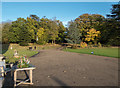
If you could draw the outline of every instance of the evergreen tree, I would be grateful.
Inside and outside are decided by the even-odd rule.
[[[120,44],[120,33],[119,35],[120,31],[120,2],[119,0],[118,4],[116,4],[112,5],[112,8],[111,15],[106,15],[109,17],[105,20],[108,21],[104,24],[107,24],[104,26],[108,25],[110,25],[106,27],[109,27],[109,31],[107,31],[108,35],[108,44],[111,45],[117,46],[115,45],[119,46]]]
[[[77,26],[76,22],[73,21],[69,22],[69,27],[67,31],[67,35],[68,33],[67,38],[64,39],[69,43],[74,44],[77,45],[75,44],[80,44],[81,40],[80,37],[82,36],[80,31],[81,30],[77,28]]]
[[[109,17],[116,20],[120,21],[120,2],[119,0],[118,4],[116,4],[112,5],[112,8],[111,15],[106,15]]]

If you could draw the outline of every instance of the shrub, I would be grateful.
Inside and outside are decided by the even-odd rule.
[[[77,49],[77,46],[76,45],[72,45],[71,49],[72,48],[73,49]]]
[[[38,42],[37,40],[37,44],[41,45],[45,45],[47,43],[44,41],[39,40]]]
[[[93,47],[93,43],[91,42],[89,42],[88,45],[89,48]]]
[[[90,42],[89,41],[89,45],[92,45],[94,43]]]
[[[20,42],[19,45],[22,46],[27,46],[30,45],[26,42]]]
[[[86,48],[87,47],[87,43],[85,42],[81,42],[80,45],[81,48]]]
[[[98,43],[98,47],[102,47],[102,45],[99,41]]]

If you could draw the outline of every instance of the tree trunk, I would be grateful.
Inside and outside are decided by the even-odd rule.
[[[54,39],[54,43],[55,45],[55,41]]]
[[[52,43],[53,45],[53,41],[52,39]]]
[[[94,44],[97,45],[97,41],[95,39]]]

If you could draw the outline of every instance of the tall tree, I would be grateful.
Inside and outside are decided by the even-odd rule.
[[[72,21],[70,22],[69,23],[69,27],[67,31],[67,35],[68,33],[67,38],[64,39],[69,43],[74,44],[75,44],[75,45],[80,43],[81,41],[80,37],[82,36],[81,33],[80,29],[77,28],[77,26],[76,22]]]
[[[26,24],[25,24],[23,25],[22,25],[21,29],[19,31],[19,41],[20,45],[27,46],[25,45],[29,45],[27,44],[31,42],[31,35],[27,28]]]
[[[23,18],[18,18],[16,21],[12,22],[12,24],[9,31],[9,36],[10,42],[18,43],[24,43],[23,46],[24,44],[27,45],[27,43],[31,42],[31,36],[30,32],[29,32],[27,27],[28,27],[26,23],[26,20]],[[21,45],[22,45],[23,44],[21,44]]]
[[[40,18],[36,15],[30,15],[30,19],[31,18],[37,21],[40,21]]]
[[[99,30],[98,25],[99,27],[104,20],[105,19],[104,16],[97,14],[82,14],[84,15],[80,15],[77,19],[76,17],[75,21],[77,25],[77,28],[79,28],[82,34],[82,40],[84,40],[87,33],[91,28],[96,28],[94,29]]]
[[[5,23],[4,25],[3,23],[2,32],[2,43],[9,43],[9,29],[11,25],[11,23]]]
[[[34,42],[36,41],[37,31],[39,28],[40,27],[36,27],[36,25],[40,25],[36,22],[35,21],[35,20],[27,17],[26,23],[26,27],[31,35],[31,39],[33,43]]]
[[[64,40],[66,35],[65,34],[66,28],[64,27],[62,22],[58,21],[57,25],[58,23],[58,33],[59,31],[57,41],[58,43],[62,43],[66,41]]]
[[[118,4],[116,4],[112,5],[112,10],[110,15],[106,15],[109,17],[116,20],[120,21],[120,2],[119,0]]]
[[[23,18],[18,18],[16,21],[12,22],[12,24],[9,31],[10,33],[9,38],[10,42],[20,43],[19,42],[19,36],[20,30],[21,30],[23,25],[24,25],[26,20]]]
[[[40,44],[45,44],[46,42],[46,38],[45,40],[46,36],[44,35],[45,33],[44,34],[45,30],[46,29],[41,28],[39,30],[38,28],[37,37],[38,35],[38,39],[37,43]]]
[[[48,24],[49,28],[49,32],[50,40],[52,40],[52,44],[55,43],[56,38],[58,37],[58,32],[59,34],[58,29],[58,27],[56,22],[58,21],[55,20],[51,20],[51,22],[50,20]]]
[[[120,30],[119,31],[120,27],[120,2],[119,0],[118,4],[116,4],[112,5],[112,8],[111,15],[106,15],[108,16],[106,24],[110,26],[108,33],[108,44],[111,45],[120,45],[120,40],[119,42],[120,38],[120,34],[119,36]]]

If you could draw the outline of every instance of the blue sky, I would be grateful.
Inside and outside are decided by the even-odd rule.
[[[119,3],[117,2],[2,2],[2,21],[5,21],[10,20],[14,21],[19,17],[20,17],[24,18],[29,17],[30,14],[33,14],[39,16],[41,19],[43,16],[47,16],[46,17],[51,19],[51,18],[55,17],[59,20],[63,22],[65,25],[68,21],[73,20],[77,17],[85,13],[94,14],[100,14],[104,16],[106,16],[106,14],[109,14],[111,10],[110,9],[112,8],[112,4]]]
[[[2,2],[118,2],[120,0],[2,0]]]

